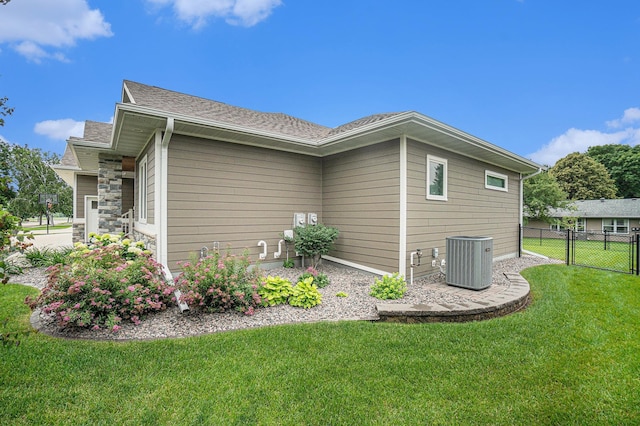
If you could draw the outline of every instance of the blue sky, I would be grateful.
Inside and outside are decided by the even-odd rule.
[[[0,130],[1,139],[62,154],[68,136],[81,135],[83,120],[110,121],[121,92],[122,80],[127,79],[266,112],[284,112],[331,128],[374,113],[414,110],[548,166],[570,152],[584,152],[588,146],[610,143],[640,144],[640,3],[636,0],[586,1],[528,0],[439,0],[421,1],[333,0],[311,1],[277,0],[14,0],[0,8],[0,93],[16,111]]]

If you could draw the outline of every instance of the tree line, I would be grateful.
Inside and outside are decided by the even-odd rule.
[[[61,213],[70,218],[73,213],[73,189],[57,175],[50,166],[61,163],[58,154],[46,152],[40,149],[10,144],[5,141],[0,140],[0,206],[19,218],[23,220],[32,217],[39,217],[40,223],[48,211],[52,213]],[[14,110],[7,105],[8,98],[0,98],[0,127],[4,126],[5,122],[4,118],[12,114]],[[58,204],[52,204],[50,210],[46,204],[40,204],[40,194],[57,194]]]
[[[640,197],[640,145],[633,146],[620,144],[609,144],[589,147],[585,153],[574,152],[557,161],[554,166],[524,182],[524,200],[525,214],[529,219],[551,222],[550,211],[559,208],[567,208],[572,201],[581,200],[624,198],[631,198]]]

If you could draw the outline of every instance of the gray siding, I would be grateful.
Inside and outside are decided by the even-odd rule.
[[[518,249],[519,203],[519,175],[509,171],[424,144],[413,141],[408,141],[408,200],[407,223],[407,255],[419,247],[423,252],[422,266],[414,273],[427,273],[431,271],[431,248],[438,248],[441,260],[446,257],[446,236],[484,236],[493,237],[493,257],[516,254]],[[426,158],[429,154],[448,160],[448,201],[426,200]],[[508,175],[508,192],[485,189],[485,170]],[[411,265],[407,257],[407,266]]]
[[[399,233],[399,142],[396,140],[330,156],[323,159],[323,223],[338,228],[340,232],[335,249],[331,254],[339,258],[374,268],[395,272],[398,267]]]
[[[77,175],[76,180],[76,218],[85,218],[85,201],[84,197],[88,195],[93,195],[97,196],[97,190],[98,180],[97,176]]]
[[[321,189],[321,160],[313,157],[223,142],[202,140],[178,135],[173,137],[169,145],[168,180],[168,255],[169,265],[172,270],[176,269],[175,261],[188,260],[190,253],[197,253],[202,246],[211,247],[214,241],[220,242],[221,250],[229,246],[235,254],[247,247],[254,261],[262,249],[256,245],[261,239],[268,243],[268,255],[265,262],[281,262],[285,257],[275,260],[273,255],[284,230],[292,228],[294,212],[315,212],[322,222]]]

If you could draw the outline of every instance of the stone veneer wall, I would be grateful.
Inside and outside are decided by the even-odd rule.
[[[73,223],[72,228],[72,241],[73,243],[80,242],[84,242],[85,238],[85,224],[83,223]]]
[[[157,244],[156,237],[148,235],[144,233],[137,231],[134,227],[133,234],[133,241],[143,241],[147,249],[153,253],[153,257],[157,259]]]
[[[122,231],[121,219],[122,211],[122,157],[102,154],[99,154],[99,160],[98,183],[98,213],[99,217],[98,230],[99,234],[109,233],[118,234]]]

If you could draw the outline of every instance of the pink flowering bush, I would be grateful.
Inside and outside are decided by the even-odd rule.
[[[262,278],[261,271],[257,268],[250,268],[250,263],[248,255],[236,256],[227,252],[214,254],[196,261],[179,263],[183,271],[176,279],[176,286],[182,293],[182,301],[186,302],[190,307],[201,309],[208,312],[224,312],[230,310],[235,310],[251,316],[256,307],[260,306],[262,301],[258,292]]]
[[[126,240],[108,236],[105,240],[101,238],[93,245],[76,244],[74,251],[70,255],[71,262],[67,265],[57,265],[49,268],[49,280],[38,299],[26,301],[32,308],[39,307],[46,313],[54,313],[58,324],[61,328],[70,327],[82,327],[96,329],[106,328],[115,332],[119,330],[121,321],[127,320],[139,325],[143,316],[150,312],[164,310],[172,301],[174,288],[168,285],[163,274],[162,266],[154,260],[144,248],[143,244],[132,244]]]

